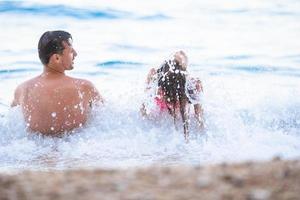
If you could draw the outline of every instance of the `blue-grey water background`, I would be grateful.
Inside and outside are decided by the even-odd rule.
[[[265,160],[277,155],[288,159],[300,157],[300,0],[277,1],[269,0],[221,1],[173,0],[157,1],[80,1],[76,0],[65,3],[54,1],[0,1],[0,171],[35,169],[39,170],[102,167],[115,168],[137,166],[190,164],[194,165],[223,162],[238,162],[248,160]],[[37,45],[39,38],[44,31],[57,29],[70,31],[74,40],[73,46],[79,52],[75,60],[75,69],[69,75],[91,80],[105,98],[105,106],[95,111],[92,118],[86,126],[63,138],[47,138],[27,133],[19,108],[9,109],[8,107],[13,97],[13,92],[17,85],[28,79],[41,73],[42,67],[37,54]],[[175,50],[184,50],[189,58],[189,69],[190,73],[201,78],[204,88],[203,106],[205,113],[206,133],[199,136],[193,128],[190,143],[185,143],[181,131],[175,129],[170,120],[153,122],[141,119],[139,109],[144,97],[143,91],[145,78],[149,68],[157,66]]]

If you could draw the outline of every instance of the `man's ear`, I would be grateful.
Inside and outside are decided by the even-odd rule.
[[[59,54],[54,54],[50,57],[49,62],[50,63],[59,63],[60,62],[60,58]]]

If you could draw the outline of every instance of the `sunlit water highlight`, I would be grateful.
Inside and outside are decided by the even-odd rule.
[[[220,1],[213,3],[200,3],[196,1],[187,1],[183,4],[173,1],[146,3],[137,1],[127,2],[122,4],[113,2],[109,4],[90,2],[73,1],[72,5],[61,5],[58,1],[48,4],[35,1],[29,2],[0,2],[0,26],[6,28],[1,31],[0,62],[0,171],[34,169],[38,170],[95,167],[112,167],[147,166],[153,164],[169,165],[186,164],[195,165],[227,161],[232,162],[248,160],[265,160],[277,155],[287,158],[299,158],[300,154],[300,58],[299,49],[300,21],[299,1],[290,0],[283,4],[278,4],[271,1],[253,1],[231,4]],[[26,132],[22,117],[18,108],[8,109],[15,87],[23,81],[40,73],[42,67],[38,59],[36,47],[39,37],[45,30],[62,29],[72,32],[78,56],[75,61],[75,68],[70,75],[91,80],[105,98],[105,106],[95,110],[88,124],[71,135],[60,138],[47,138]],[[170,118],[154,121],[143,120],[139,114],[139,108],[143,100],[144,79],[150,67],[159,65],[162,60],[178,48],[186,51],[190,60],[189,73],[201,78],[204,86],[203,107],[205,111],[206,134],[199,135],[193,125],[190,142],[185,144],[181,129],[176,130]]]

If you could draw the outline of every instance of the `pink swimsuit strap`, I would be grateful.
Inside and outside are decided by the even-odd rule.
[[[167,111],[168,109],[168,107],[173,107],[174,106],[169,104],[169,106],[168,106],[167,102],[162,98],[164,97],[155,97],[155,99],[154,99],[157,106],[159,107],[160,111]],[[178,102],[177,101],[175,108],[179,108],[180,107]]]
[[[155,99],[154,99],[157,106],[159,107],[160,111],[164,111],[168,110],[168,107],[164,99],[163,98],[155,97]]]

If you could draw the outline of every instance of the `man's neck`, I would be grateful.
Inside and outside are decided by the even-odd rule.
[[[65,75],[64,70],[61,70],[54,67],[50,65],[45,65],[44,68],[44,73],[56,75]]]

